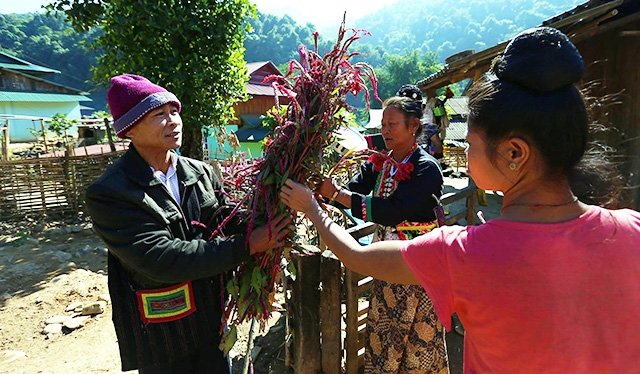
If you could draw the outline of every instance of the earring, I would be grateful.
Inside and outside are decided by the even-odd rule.
[[[509,169],[514,171],[516,170],[518,166],[515,162],[511,162],[510,164],[509,162]]]

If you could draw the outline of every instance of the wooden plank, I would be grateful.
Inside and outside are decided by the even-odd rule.
[[[332,257],[330,252],[324,251],[321,257],[320,278],[322,289],[320,297],[320,321],[322,371],[324,373],[340,373],[342,369],[341,303],[341,288],[342,266],[340,261]]]
[[[350,235],[356,239],[356,240],[369,235],[373,234],[375,231],[375,224],[371,222],[366,222],[366,223],[347,229],[347,231]]]
[[[448,205],[456,201],[466,198],[476,191],[477,187],[473,186],[468,186],[456,192],[448,193],[443,195],[440,200],[443,205]]]
[[[345,341],[346,361],[345,369],[347,374],[353,374],[358,373],[359,364],[358,363],[358,332],[357,328],[358,312],[358,296],[355,291],[357,287],[357,279],[360,275],[345,268],[344,284],[345,288],[346,310],[346,337]]]
[[[292,362],[293,372],[302,374],[311,373],[315,374],[321,371],[322,364],[320,338],[320,320],[319,316],[320,304],[320,292],[319,288],[320,276],[320,250],[312,246],[303,246],[310,254],[304,254],[292,253],[292,260],[296,269],[296,278],[291,287],[291,298],[287,305],[288,312],[287,316],[292,319],[291,324],[293,328]]]

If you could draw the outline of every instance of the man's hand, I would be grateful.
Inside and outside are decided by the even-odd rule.
[[[252,255],[266,251],[270,249],[282,247],[287,244],[287,238],[291,232],[289,226],[292,222],[292,217],[288,214],[280,214],[272,220],[271,225],[267,225],[258,227],[253,230],[249,239],[249,244],[250,254]]]

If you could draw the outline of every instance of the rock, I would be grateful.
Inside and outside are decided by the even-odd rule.
[[[10,293],[6,292],[4,292],[0,297],[0,299],[4,301],[8,300],[13,296]]]
[[[73,256],[69,253],[61,251],[52,251],[51,254],[51,256],[55,259],[60,262],[64,262],[69,261],[72,257]]]
[[[81,310],[81,315],[94,315],[103,313],[106,307],[106,302],[104,301],[99,301],[94,303],[93,303],[83,307],[82,312]]]
[[[83,227],[79,225],[71,225],[69,226],[68,226],[63,230],[67,233],[78,233],[82,231],[83,231]]]
[[[74,330],[79,328],[83,326],[90,317],[86,316],[79,316],[70,319],[64,322],[63,326],[71,330]]]
[[[42,298],[39,296],[38,295],[34,301],[35,304],[39,304],[43,302]]]
[[[22,351],[4,350],[0,352],[0,364],[4,364],[9,363],[15,361],[19,359],[22,359],[27,357],[26,353]]]
[[[53,323],[51,324],[47,324],[41,333],[44,335],[55,334],[61,334],[62,330],[63,324],[59,323]]]
[[[107,304],[111,302],[111,299],[109,294],[102,294],[98,296],[98,300],[106,302]]]
[[[62,324],[71,317],[70,316],[62,315],[57,315],[59,316],[54,316],[49,318],[46,320],[45,321],[46,324]]]
[[[83,257],[84,256],[93,251],[93,250],[90,245],[85,245],[84,247],[76,251],[75,252],[75,256],[79,258]]]
[[[78,308],[82,308],[82,302],[76,301],[77,302],[73,302],[70,304],[65,308],[65,312],[73,311]]]
[[[55,284],[64,281],[68,278],[68,274],[61,274],[51,279],[50,283]]]
[[[24,242],[26,246],[27,245],[34,247],[39,245],[39,240],[31,237],[26,238]]]
[[[66,264],[65,267],[68,270],[73,270],[77,269],[77,265],[76,263],[71,261]]]

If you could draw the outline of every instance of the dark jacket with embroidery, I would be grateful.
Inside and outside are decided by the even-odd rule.
[[[163,184],[153,176],[152,170],[132,145],[127,152],[104,172],[104,174],[86,190],[86,204],[96,232],[108,246],[108,279],[113,309],[113,320],[119,343],[123,371],[130,370],[187,356],[204,345],[216,344],[220,337],[223,291],[219,284],[222,274],[238,265],[249,256],[244,234],[210,240],[190,222],[197,221],[215,227],[222,218],[226,202],[221,185],[210,166],[202,162],[178,156],[176,171],[179,179],[181,202],[179,207]],[[163,323],[144,323],[141,319],[135,291],[142,289],[161,289],[192,280],[196,312],[177,320]],[[225,360],[221,352],[213,360]]]
[[[371,198],[371,209],[372,217],[367,217],[367,220],[384,226],[395,226],[404,221],[415,222],[429,222],[436,219],[434,208],[438,202],[433,198],[434,194],[438,199],[442,194],[443,176],[438,162],[423,149],[419,146],[410,157],[408,161],[414,165],[410,179],[399,182],[397,188],[390,197],[386,198],[375,196]],[[361,206],[363,199],[373,191],[380,176],[380,172],[376,171],[372,162],[366,162],[361,166],[360,173],[349,182],[346,187],[352,192],[351,209],[353,216],[359,219],[363,218]]]

